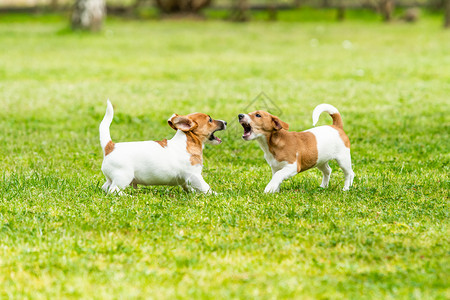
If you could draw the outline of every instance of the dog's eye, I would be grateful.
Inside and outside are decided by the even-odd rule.
[[[261,115],[260,114],[256,114],[256,117],[261,118]]]
[[[210,116],[209,121],[210,122],[212,122],[212,118]]]

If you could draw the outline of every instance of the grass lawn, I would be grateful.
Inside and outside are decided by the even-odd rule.
[[[342,23],[324,22],[292,22],[235,24],[218,21],[135,21],[109,20],[102,34],[68,33],[64,17],[0,17],[0,298],[218,298],[387,299],[392,298],[449,299],[449,192],[450,31],[441,30],[441,17],[426,16],[417,24],[384,24],[378,21],[350,20]],[[180,187],[143,187],[125,190],[131,197],[105,195],[100,188],[104,181],[101,171],[102,154],[98,139],[98,126],[104,114],[107,97],[114,103],[116,114],[110,130],[114,142],[169,138],[175,133],[165,122],[172,115],[200,111],[231,123],[229,130],[218,134],[224,141],[220,146],[205,146],[204,178],[220,196],[186,194]],[[236,125],[237,114],[262,108],[274,111],[295,130],[310,129],[312,109],[323,101],[335,105],[343,115],[344,127],[352,142],[352,157],[356,176],[352,190],[342,193],[344,177],[335,163],[329,189],[319,189],[321,174],[316,168],[282,183],[280,194],[266,196],[263,191],[272,174],[256,142],[243,142],[241,128]],[[324,114],[319,124],[330,124],[332,119]],[[263,91],[272,102],[257,97]]]

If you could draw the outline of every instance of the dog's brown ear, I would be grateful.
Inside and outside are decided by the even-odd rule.
[[[180,116],[176,114],[174,114],[168,121],[169,126],[170,126],[175,130],[181,130],[185,132],[187,132],[195,128],[197,124],[188,117],[186,116]]]
[[[279,130],[283,129],[288,130],[289,128],[289,124],[281,120],[277,117],[276,116],[272,116],[272,120],[273,124],[275,130]]]
[[[175,119],[173,118],[178,117],[178,114],[173,114],[168,120],[168,122],[169,126],[173,128],[174,130],[178,130],[177,129],[174,125],[172,119]]]

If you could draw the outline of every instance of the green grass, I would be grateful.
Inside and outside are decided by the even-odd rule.
[[[449,299],[449,226],[448,222],[449,158],[450,32],[441,30],[441,18],[428,16],[416,25],[360,21],[289,23],[256,22],[247,24],[181,21],[145,22],[109,20],[102,34],[68,33],[65,19],[32,18],[0,22],[0,169],[0,298],[258,298]],[[98,125],[103,116],[107,97],[114,103],[116,112],[111,131],[114,142],[168,138],[174,133],[165,121],[174,113],[205,112],[232,123],[228,132],[218,133],[225,143],[205,148],[204,178],[220,196],[185,194],[180,187],[144,187],[126,190],[132,197],[105,196],[100,188],[104,180],[100,169],[102,156],[98,140]],[[335,105],[343,114],[344,126],[352,142],[352,155],[356,179],[350,192],[342,192],[343,174],[334,163],[330,188],[321,191],[319,170],[311,170],[284,182],[278,195],[262,194],[271,173],[257,144],[242,142],[236,118],[260,92],[265,92],[281,111],[280,115],[295,131],[310,128],[312,108],[323,101]],[[266,107],[258,100],[246,110]],[[330,118],[322,115],[320,124],[330,124]]]

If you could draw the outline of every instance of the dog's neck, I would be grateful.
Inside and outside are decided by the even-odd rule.
[[[271,154],[269,150],[268,141],[267,137],[264,135],[262,135],[258,137],[257,136],[256,140],[261,148],[265,154]]]
[[[191,165],[195,165],[199,164],[202,165],[203,161],[202,155],[203,149],[203,144],[197,136],[191,132],[184,132],[180,130],[177,130],[176,134],[171,140],[178,144],[179,143],[186,147],[186,151],[190,154],[190,161]]]
[[[272,132],[270,135],[262,135],[257,138],[256,139],[261,148],[265,153],[269,153],[273,155],[275,153],[272,153],[273,145],[276,145],[279,141],[281,139],[285,138],[287,132],[286,131],[282,129],[282,130]],[[268,145],[272,145],[272,147],[270,146]]]

